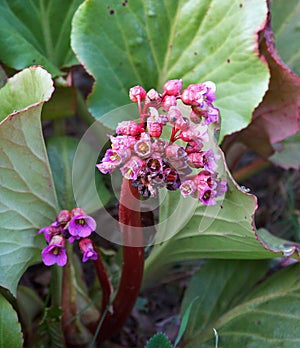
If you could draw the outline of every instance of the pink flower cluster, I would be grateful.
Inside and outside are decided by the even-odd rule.
[[[88,238],[96,228],[96,223],[94,219],[85,213],[84,209],[78,208],[74,208],[71,212],[67,210],[61,210],[58,214],[55,221],[49,225],[39,230],[39,234],[43,233],[48,246],[42,250],[42,259],[45,265],[49,266],[55,264],[59,266],[64,266],[67,262],[67,255],[65,245],[65,240],[68,239],[69,243],[73,243],[75,240],[79,240],[79,247],[83,254],[82,262],[86,262],[88,260],[97,260],[98,255],[93,246],[92,241]]]
[[[127,179],[131,180],[133,184],[144,197],[156,196],[159,188],[165,187],[169,190],[175,190],[179,189],[184,197],[190,196],[198,198],[203,204],[210,205],[216,204],[216,197],[223,195],[227,190],[227,183],[219,178],[216,172],[219,155],[215,154],[212,149],[204,150],[205,146],[208,142],[208,124],[218,122],[219,110],[213,106],[216,95],[216,85],[210,81],[199,84],[192,84],[182,91],[182,80],[170,80],[165,83],[163,93],[158,93],[154,88],[147,92],[140,86],[131,87],[129,94],[130,99],[138,104],[140,116],[140,122],[126,121],[119,123],[116,129],[116,136],[110,136],[112,147],[106,151],[103,159],[96,167],[104,174],[113,172],[116,168],[120,168],[122,175]],[[184,116],[178,104],[178,99],[191,108],[189,117]],[[164,129],[167,124],[171,126],[169,141],[161,137]]]

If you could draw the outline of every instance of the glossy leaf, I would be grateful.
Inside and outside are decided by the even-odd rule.
[[[232,179],[223,161],[218,161],[218,172],[220,177],[227,180],[228,190],[223,199],[218,199],[216,206],[205,206],[193,198],[183,198],[179,192],[168,193],[160,203],[160,221],[157,232],[155,244],[146,262],[145,271],[145,285],[153,282],[168,265],[178,262],[202,258],[243,259],[262,259],[275,257],[276,254],[266,250],[256,237],[253,218],[257,205],[256,197],[243,191]],[[219,153],[223,160],[221,151],[211,138],[210,143],[215,153]]]
[[[44,243],[42,238],[37,236],[37,231],[55,218],[57,207],[56,198],[41,129],[40,119],[41,109],[44,102],[49,99],[53,91],[51,76],[41,68],[30,68],[19,73],[9,80],[0,91],[0,114],[3,120],[0,124],[0,205],[0,262],[1,266],[0,279],[0,285],[7,288],[15,295],[18,281],[28,266],[40,260],[40,251]]]
[[[273,155],[268,158],[273,163],[285,169],[291,169],[300,170],[300,132],[297,133],[297,134],[284,140],[282,143],[276,144],[276,151]]]
[[[19,70],[34,65],[41,65],[47,69],[52,75],[59,75],[63,74],[61,69],[76,64],[77,61],[70,47],[70,40],[71,22],[74,12],[78,7],[82,0],[71,0],[67,1],[53,0],[49,1],[43,0],[24,1],[12,0],[0,0],[0,60],[7,65]]]
[[[111,1],[91,0],[81,4],[74,17],[72,35],[72,46],[79,60],[96,80],[93,92],[89,100],[90,112],[98,118],[119,106],[128,104],[128,89],[137,83],[147,89],[155,87],[160,90],[167,79],[182,78],[185,86],[191,83],[199,83],[209,79],[217,83],[217,105],[220,109],[223,120],[220,139],[224,136],[247,126],[250,121],[251,113],[261,100],[268,86],[269,75],[267,67],[258,57],[258,39],[256,34],[265,24],[267,12],[266,2],[258,0],[252,1],[233,1],[193,0],[176,2],[163,0],[155,1],[146,0],[142,2],[135,0],[121,2],[112,4]]]
[[[72,168],[74,157],[79,141],[75,138],[64,136],[51,137],[47,142],[47,151],[55,185],[56,192],[59,204],[61,209],[67,209],[72,210],[76,205],[73,194],[72,181]]]
[[[195,295],[200,296],[191,312],[191,316],[182,347],[187,348],[197,347],[201,348],[214,347],[215,339],[213,329],[217,331],[219,339],[219,348],[236,347],[271,348],[275,347],[292,348],[298,347],[300,342],[298,331],[300,320],[300,313],[298,303],[300,291],[300,269],[298,264],[286,268],[266,278],[262,277],[267,269],[267,264],[262,261],[241,261],[237,262],[231,261],[210,261],[195,274],[189,286],[184,299],[182,308],[183,312],[187,305]]]
[[[300,4],[299,0],[289,0],[288,2],[283,0],[274,0],[270,2],[270,8],[272,15],[272,26],[275,36],[275,40],[277,49],[280,56],[288,67],[297,74],[300,75],[300,50],[299,46],[300,36],[299,18],[300,14]]]
[[[4,347],[8,347],[21,348],[23,345],[23,339],[21,331],[21,326],[18,320],[18,316],[16,312],[11,305],[0,292],[0,309],[1,307],[0,314],[0,346],[4,348]]]

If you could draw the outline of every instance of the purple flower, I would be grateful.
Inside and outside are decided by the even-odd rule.
[[[55,264],[59,266],[63,266],[67,263],[67,259],[66,250],[64,246],[65,244],[65,240],[63,236],[55,235],[57,236],[53,236],[48,246],[42,250],[42,259],[44,264],[48,266]]]
[[[53,236],[57,235],[63,232],[63,229],[60,224],[56,221],[51,224],[51,225],[44,227],[38,231],[38,234],[44,233],[44,237],[47,243],[49,243]]]
[[[79,239],[82,237],[88,237],[96,228],[96,223],[94,219],[88,215],[84,214],[81,214],[73,216],[68,225],[68,230],[71,236],[70,241],[71,242],[75,239]]]
[[[212,103],[216,98],[216,86],[214,82],[210,81],[207,81],[201,84],[206,87],[206,91],[204,95],[205,95],[206,99],[209,103]]]
[[[214,205],[216,204],[215,195],[215,191],[207,187],[206,189],[200,191],[199,198],[202,203],[206,205]]]
[[[98,259],[98,254],[94,249],[92,242],[89,238],[83,238],[79,243],[80,250],[82,251],[83,255],[82,261],[85,262],[89,260],[94,260]]]

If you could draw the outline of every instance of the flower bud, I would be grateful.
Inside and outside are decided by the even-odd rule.
[[[146,92],[141,86],[137,85],[137,86],[132,87],[129,92],[129,96],[131,101],[136,102],[144,100],[146,96]]]
[[[165,94],[169,95],[170,96],[177,96],[180,92],[182,88],[182,80],[168,80],[164,85],[164,90]]]

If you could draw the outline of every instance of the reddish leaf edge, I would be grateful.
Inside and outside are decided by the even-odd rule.
[[[55,89],[53,80],[51,74],[41,66],[39,65],[35,65],[37,66],[31,66],[27,68],[22,70],[14,75],[8,79],[7,80],[5,84],[2,88],[6,88],[5,87],[8,82],[18,78],[21,75],[27,70],[40,70],[40,69],[47,73],[51,81],[51,86],[48,97],[46,97],[42,98],[42,100],[36,103],[31,104],[26,107],[19,110],[17,110],[9,114],[1,121],[0,122],[0,126],[15,117],[31,109],[39,106],[50,100]]]

